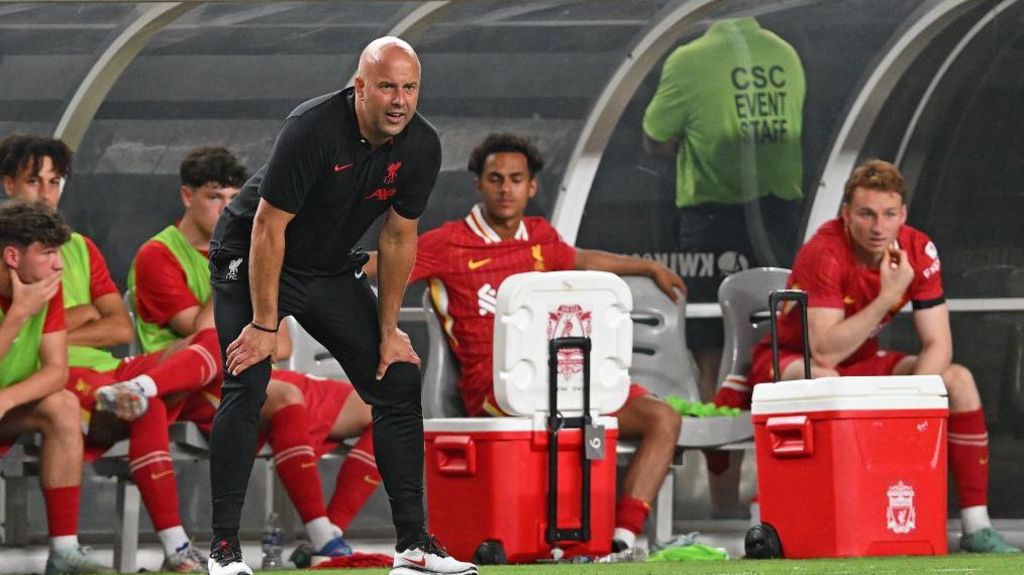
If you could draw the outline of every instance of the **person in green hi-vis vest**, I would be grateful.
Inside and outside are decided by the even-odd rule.
[[[83,440],[79,426],[78,403],[72,394],[63,389],[68,370],[65,321],[61,289],[62,263],[58,248],[69,239],[70,231],[63,219],[45,204],[35,202],[0,201],[0,366],[0,453],[5,453],[23,432],[39,432],[41,436],[40,472],[49,532],[50,550],[45,569],[45,575],[107,572],[111,570],[92,559],[78,541],[77,534],[83,453]],[[37,178],[53,166],[40,162],[31,162],[19,166]]]
[[[201,571],[207,559],[191,544],[180,517],[176,479],[169,453],[168,425],[172,420],[197,418],[186,397],[205,386],[220,386],[216,334],[212,328],[176,349],[121,359],[114,357],[106,347],[131,342],[132,325],[118,289],[112,280],[103,255],[87,236],[75,232],[59,249],[64,264],[62,287],[67,329],[69,372],[65,386],[76,396],[81,407],[82,432],[86,434],[85,460],[89,461],[101,455],[115,441],[127,435],[130,439],[128,454],[130,470],[166,554],[161,571],[190,572]],[[4,189],[9,196],[28,201],[40,201],[55,209],[61,196],[62,183],[69,175],[74,155],[61,140],[40,136],[12,136],[0,143],[0,154],[4,159]],[[38,162],[41,168],[37,175],[27,168]]]
[[[806,83],[801,59],[793,46],[749,17],[716,21],[701,36],[673,50],[664,64],[658,86],[643,116],[644,148],[649,154],[675,158],[675,204],[678,208],[677,249],[685,260],[700,263],[681,271],[689,288],[689,302],[716,302],[718,286],[727,275],[754,266],[788,266],[796,249],[802,196],[802,125]],[[686,339],[699,367],[702,395],[709,400],[717,386],[723,341],[723,326],[719,318],[687,320]],[[715,515],[730,516],[737,514],[735,495],[712,490],[712,508]]]

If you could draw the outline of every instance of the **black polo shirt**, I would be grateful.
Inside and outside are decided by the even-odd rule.
[[[292,271],[317,275],[331,275],[351,268],[349,252],[375,220],[391,206],[404,218],[417,219],[424,210],[440,169],[441,148],[437,130],[417,112],[401,133],[374,150],[360,135],[354,108],[354,90],[350,88],[307,101],[292,111],[282,126],[266,164],[246,182],[237,198],[224,210],[214,231],[212,247],[248,252],[251,241],[252,222],[261,197],[275,207],[296,215],[286,228],[286,248],[283,266]]]

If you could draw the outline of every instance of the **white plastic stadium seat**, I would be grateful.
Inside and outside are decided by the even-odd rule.
[[[763,267],[745,270],[729,276],[720,284],[718,296],[722,311],[725,342],[719,372],[720,385],[730,378],[744,378],[751,365],[751,351],[755,343],[769,331],[768,298],[771,291],[785,288],[789,270],[783,268]]]
[[[691,401],[700,401],[695,367],[687,348],[685,336],[686,308],[686,297],[681,295],[678,305],[664,294],[650,278],[641,276],[623,277],[633,294],[633,309],[631,315],[633,322],[633,353],[630,378],[661,397],[672,395]]]
[[[128,357],[134,357],[142,354],[142,349],[136,322],[133,292],[129,290],[123,294],[123,301],[131,323],[133,336],[128,348]]]
[[[317,376],[344,380],[348,379],[339,362],[292,317],[288,316],[284,321],[287,325],[292,341],[292,354],[285,362],[285,369]]]
[[[686,298],[681,296],[678,304],[669,299],[650,278],[636,276],[625,278],[633,294],[633,365],[630,371],[631,379],[662,397],[673,395],[689,401],[700,401],[696,370],[687,348],[685,334],[686,312]],[[677,444],[681,449],[712,448],[748,440],[754,436],[749,417],[711,417],[707,418],[684,418]]]
[[[457,385],[460,374],[458,362],[451,350],[430,296],[430,289],[423,291],[421,300],[428,337],[428,346],[423,373],[422,396],[423,418],[444,418],[463,417],[467,416]]]

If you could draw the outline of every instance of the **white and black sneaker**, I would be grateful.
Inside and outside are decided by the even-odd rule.
[[[243,561],[241,551],[237,544],[233,544],[227,539],[222,539],[213,546],[207,563],[209,575],[253,575],[252,571]]]
[[[472,563],[458,561],[448,555],[445,550],[432,535],[426,534],[419,541],[407,549],[395,555],[390,575],[478,575],[478,568]]]

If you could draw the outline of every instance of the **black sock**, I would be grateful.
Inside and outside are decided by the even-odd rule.
[[[231,547],[235,550],[240,551],[241,549],[237,532],[232,533],[230,532],[219,532],[215,530],[213,533],[211,543],[211,551],[215,551],[220,545],[221,541],[226,540]]]
[[[402,524],[396,526],[397,536],[396,551],[400,553],[414,546],[418,543],[425,537],[425,533],[422,524],[418,522],[411,522]]]

